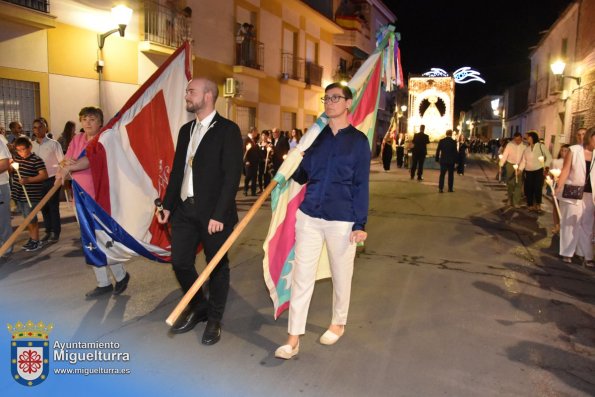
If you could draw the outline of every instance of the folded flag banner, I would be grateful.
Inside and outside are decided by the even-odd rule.
[[[156,222],[154,199],[163,198],[171,170],[179,127],[191,119],[191,114],[186,112],[184,98],[187,83],[191,77],[190,66],[190,46],[185,42],[136,92],[88,145],[85,153],[90,160],[96,194],[96,198],[89,197],[79,186],[76,197],[77,214],[82,231],[85,255],[91,264],[98,266],[125,261],[137,255],[160,261],[168,261],[170,257],[170,246],[165,229]]]
[[[323,113],[301,138],[296,148],[291,151],[274,177],[278,184],[271,195],[272,218],[263,247],[264,251],[263,268],[265,281],[273,303],[275,319],[288,308],[291,291],[291,280],[295,251],[295,226],[296,212],[305,196],[307,185],[300,185],[290,179],[302,160],[302,153],[308,149],[328,123],[328,117]],[[394,84],[402,86],[403,82],[400,58],[394,26],[390,25],[381,28],[378,34],[377,47],[373,54],[366,60],[352,78],[348,84],[354,94],[353,103],[350,113],[350,122],[367,136],[371,147],[373,142],[380,91],[383,83],[387,91],[392,91]],[[325,278],[330,276],[328,256],[323,248],[318,268],[317,279]]]

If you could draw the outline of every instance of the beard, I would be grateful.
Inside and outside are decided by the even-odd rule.
[[[196,113],[201,109],[202,109],[204,105],[204,101],[199,101],[201,102],[186,102],[186,110],[191,113]]]

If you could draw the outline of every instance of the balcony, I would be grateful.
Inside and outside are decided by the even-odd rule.
[[[347,48],[354,47],[362,51],[367,54],[371,54],[374,50],[374,44],[370,37],[370,31],[366,24],[358,17],[346,16],[336,16],[336,23],[344,29],[344,33],[340,34],[334,35],[333,44],[339,46]]]
[[[281,77],[282,81],[294,86],[304,88],[306,84],[305,81],[305,61],[303,58],[295,57],[294,54],[290,53],[283,52],[281,55],[281,68],[282,66]]]
[[[306,62],[306,67],[305,80],[306,84],[311,85],[318,86],[322,86],[322,81],[323,67],[315,63],[311,62]]]
[[[144,1],[144,41],[140,43],[141,51],[150,53],[167,54],[171,54],[186,40],[192,42],[191,23],[192,10],[188,7],[180,9],[168,3],[162,4],[156,1]]]
[[[39,29],[56,28],[55,16],[49,14],[50,5],[48,0],[5,0],[0,2],[0,20],[9,21],[23,25],[30,26]]]

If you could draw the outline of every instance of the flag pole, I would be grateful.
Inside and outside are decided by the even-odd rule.
[[[60,189],[61,185],[60,183],[56,183],[33,209],[30,213],[17,228],[9,238],[0,248],[0,256],[4,255],[4,254],[13,244],[19,235],[29,224],[36,215],[41,210],[54,194]]]
[[[214,256],[200,275],[168,317],[165,322],[170,326],[172,326],[199,290],[223,257],[235,242],[239,236],[274,189],[278,183],[276,180],[272,180],[271,182],[250,209],[221,247]]]

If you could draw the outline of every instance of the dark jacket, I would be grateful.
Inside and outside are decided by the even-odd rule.
[[[278,139],[273,139],[273,165],[276,171],[284,161],[283,156],[288,153],[290,148],[288,139],[281,133]]]
[[[427,153],[427,144],[430,143],[428,135],[422,132],[414,134],[412,141],[413,147],[410,151],[415,155],[420,155],[425,156]]]
[[[250,138],[246,138],[244,141],[244,154],[245,166],[257,167],[260,161],[261,153],[259,149],[259,145],[254,141]],[[249,143],[251,146],[249,150],[246,150],[248,145]]]
[[[457,160],[458,154],[456,141],[450,137],[447,136],[439,141],[436,153],[435,159],[440,162],[441,165],[455,164]]]
[[[243,148],[241,133],[238,126],[230,120],[224,118],[217,113],[213,119],[195,154],[192,166],[193,174],[193,186],[195,201],[194,205],[200,219],[207,224],[210,218],[223,223],[227,226],[237,223],[238,217],[235,199],[242,172]],[[187,150],[194,120],[181,127],[178,137],[173,165],[163,204],[164,208],[173,212],[181,202],[180,194],[183,181]]]

